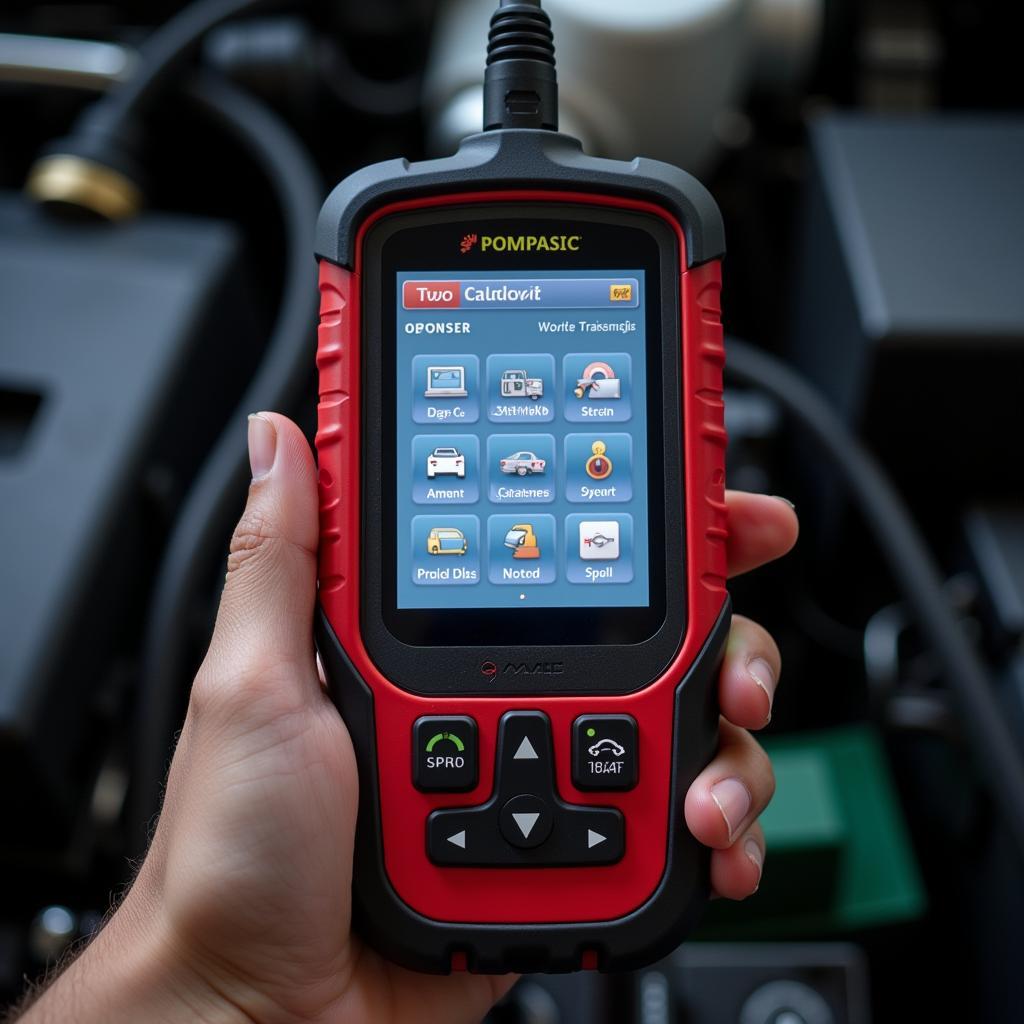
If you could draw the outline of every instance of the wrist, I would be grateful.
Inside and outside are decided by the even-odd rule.
[[[26,1011],[21,1024],[44,1024],[75,1019],[76,1024],[117,1024],[144,1020],[151,1024],[253,1024],[254,1017],[241,1008],[245,1000],[235,1001],[229,985],[221,986],[175,942],[158,909],[141,906],[145,902],[130,895],[95,938]]]

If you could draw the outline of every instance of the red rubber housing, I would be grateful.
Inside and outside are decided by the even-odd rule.
[[[683,444],[687,501],[684,510],[688,565],[686,634],[676,659],[659,679],[635,694],[616,696],[430,698],[407,693],[384,678],[368,656],[360,633],[360,314],[363,238],[370,225],[389,214],[434,206],[512,201],[578,203],[642,211],[663,218],[673,229],[679,242],[679,267],[686,268],[685,239],[680,225],[656,204],[617,197],[573,192],[524,190],[450,194],[395,203],[378,210],[360,227],[354,271],[320,260],[321,303],[317,359],[320,375],[317,438],[320,496],[320,601],[325,614],[355,668],[373,691],[377,750],[395,754],[379,758],[379,795],[386,873],[397,895],[413,910],[438,921],[530,923],[605,921],[628,915],[651,897],[665,870],[670,789],[674,690],[706,641],[726,601],[725,431],[722,386],[724,352],[720,310],[720,263],[715,260],[681,273]],[[437,807],[483,803],[491,794],[498,719],[507,709],[541,709],[551,718],[559,793],[571,803],[619,806],[626,820],[626,855],[614,866],[566,869],[441,868],[427,860],[423,823]],[[581,713],[629,713],[638,720],[640,781],[635,790],[615,795],[577,791],[570,779],[570,726]],[[408,754],[414,720],[423,714],[471,714],[479,724],[480,782],[470,794],[424,794],[413,788]]]

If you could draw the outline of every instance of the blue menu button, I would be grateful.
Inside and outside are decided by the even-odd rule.
[[[412,560],[411,574],[413,583],[423,586],[471,585],[480,582],[479,522],[476,516],[447,515],[439,511],[438,515],[421,515],[413,517],[411,526]]]
[[[551,515],[524,512],[516,515],[494,515],[488,519],[488,577],[491,583],[521,586],[554,582],[556,574],[555,520]]]

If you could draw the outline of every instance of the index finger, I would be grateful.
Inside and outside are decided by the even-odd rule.
[[[727,549],[728,573],[730,577],[750,571],[787,553],[795,544],[799,530],[798,520],[792,505],[781,497],[755,494],[738,491],[726,491],[726,502],[728,509],[728,534]]]

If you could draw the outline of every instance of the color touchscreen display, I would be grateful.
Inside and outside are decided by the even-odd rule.
[[[649,604],[647,411],[647,352],[644,271],[551,271],[532,274],[405,272],[396,274],[396,487],[397,604],[399,608],[643,607]]]

